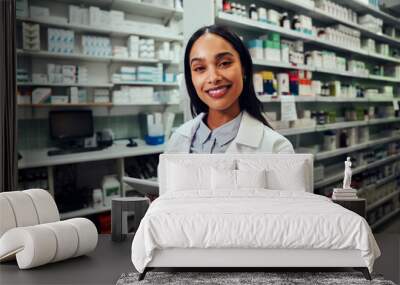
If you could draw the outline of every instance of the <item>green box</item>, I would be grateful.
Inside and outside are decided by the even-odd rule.
[[[268,41],[267,39],[265,48],[274,48],[274,42],[269,40]]]
[[[273,48],[278,49],[282,48],[281,47],[281,46],[280,42],[273,42]]]
[[[275,32],[271,33],[268,35],[269,40],[277,42],[280,42],[280,34]]]

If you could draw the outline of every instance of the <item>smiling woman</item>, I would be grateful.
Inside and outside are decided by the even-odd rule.
[[[262,105],[256,96],[253,85],[253,69],[251,57],[247,49],[239,37],[224,27],[214,25],[201,28],[192,35],[187,44],[184,58],[185,80],[191,104],[191,111],[194,118],[177,129],[173,134],[166,148],[166,153],[250,153],[257,152],[280,153],[294,153],[293,148],[290,142],[281,135],[272,130],[262,113]]]

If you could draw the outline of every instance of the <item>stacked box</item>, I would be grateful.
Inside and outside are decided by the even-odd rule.
[[[173,42],[172,45],[172,47],[170,51],[171,55],[171,60],[175,62],[179,62],[181,59],[182,47],[181,43],[177,42]]]
[[[269,33],[266,38],[265,36],[261,37],[263,41],[263,45],[264,57],[266,60],[276,61],[280,61],[281,59],[281,48],[280,37],[279,33]]]
[[[138,36],[130,35],[128,38],[127,44],[128,48],[129,57],[134,58],[139,58],[139,38]]]
[[[35,88],[32,92],[32,104],[37,104],[44,103],[48,101],[50,96],[51,96],[52,92],[51,88]]]
[[[149,58],[151,59],[155,57],[155,43],[154,39],[140,39],[139,42],[139,57],[142,58]]]
[[[375,40],[368,38],[366,39],[362,39],[362,48],[367,51],[371,53],[375,53],[376,51],[376,45]]]
[[[51,52],[59,53],[70,54],[74,53],[75,39],[75,35],[74,31],[70,30],[56,29],[52,28],[48,28],[48,51]]]
[[[322,67],[327,69],[334,70],[336,67],[336,55],[334,52],[326,51],[322,51],[322,58],[321,56],[322,62]]]
[[[79,66],[77,68],[77,82],[82,84],[83,83],[87,83],[89,81],[88,76],[88,68]]]
[[[68,17],[69,23],[79,25],[89,25],[89,9],[87,8],[82,8],[74,5],[70,5],[68,6],[69,12],[69,19]]]
[[[112,99],[114,104],[130,104],[147,103],[151,103],[155,102],[154,88],[152,87],[139,87],[123,86],[122,85],[121,90],[117,90],[113,91],[113,95]]]
[[[124,20],[125,15],[123,11],[120,11],[112,10],[108,13],[110,13],[110,19],[111,25],[115,26],[118,25],[122,25],[124,23],[125,19]]]
[[[29,82],[30,80],[28,71],[24,68],[17,68],[17,71],[16,76],[17,82]]]
[[[254,39],[247,42],[247,46],[249,50],[250,54],[253,59],[260,59],[260,60],[264,59],[263,42],[263,40],[259,39]]]
[[[16,16],[19,17],[25,18],[29,17],[29,11],[28,0],[17,0],[16,3]]]
[[[32,73],[32,82],[36,84],[47,84],[48,82],[48,78],[46,74],[40,73]]]
[[[40,28],[39,24],[34,24],[23,22],[22,32],[23,42],[23,49],[26,50],[40,50]]]
[[[112,50],[111,41],[109,37],[88,36],[84,35],[86,36],[82,36],[82,50],[83,54],[93,56],[111,56],[112,54]]]
[[[79,92],[77,87],[71,87],[69,88],[68,89],[69,96],[70,102],[71,103],[75,104],[79,103]]]
[[[346,58],[342,57],[336,56],[336,70],[343,72],[347,71],[346,70],[346,60],[347,62]]]
[[[136,67],[124,66],[123,65],[120,69],[120,72],[119,76],[115,76],[116,81],[118,82],[118,79],[121,83],[122,82],[136,81],[137,78],[136,73]]]
[[[170,42],[162,42],[158,48],[156,52],[156,57],[161,60],[173,60],[174,56],[172,52],[171,51],[171,47]]]
[[[157,67],[147,66],[138,66],[137,71],[137,80],[142,81],[162,82],[164,78],[163,73],[163,66],[161,63],[157,64]]]
[[[43,18],[47,18],[50,16],[50,12],[49,8],[45,7],[33,6],[31,4],[30,9],[30,17],[33,18],[39,19]]]
[[[112,55],[115,57],[127,58],[128,56],[128,48],[124,46],[114,46],[112,49]]]
[[[67,84],[72,84],[77,82],[77,78],[76,73],[77,75],[77,69],[75,65],[63,65],[62,68],[62,72],[63,78],[62,83]]]
[[[110,101],[110,94],[108,89],[94,89],[94,103],[109,103]]]

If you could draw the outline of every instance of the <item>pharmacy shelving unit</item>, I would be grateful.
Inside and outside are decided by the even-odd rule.
[[[282,39],[303,41],[305,47],[317,50],[326,50],[335,52],[349,59],[357,59],[366,62],[374,62],[384,65],[400,65],[400,57],[387,56],[361,49],[356,49],[334,42],[327,41],[312,35],[287,29],[271,24],[251,20],[247,17],[230,14],[218,10],[216,1],[206,0],[200,4],[194,1],[186,1],[184,14],[189,16],[197,11],[200,19],[189,26],[185,26],[184,36],[187,40],[193,31],[202,26],[215,24],[221,24],[234,30],[246,40],[261,35],[273,32],[279,33]],[[311,1],[285,0],[280,1],[268,0],[262,0],[254,2],[259,7],[270,8],[291,13],[307,15],[321,26],[341,24],[359,31],[362,38],[372,38],[378,42],[388,44],[395,48],[400,48],[400,39],[377,33],[356,23],[341,19],[313,5],[306,5]],[[365,86],[374,86],[389,85],[394,87],[396,93],[400,91],[400,78],[381,76],[370,74],[357,74],[346,71],[331,70],[307,65],[295,65],[278,61],[253,59],[254,70],[303,70],[312,71],[315,77],[354,83],[360,83]],[[390,129],[399,125],[400,118],[394,117],[392,118],[381,118],[364,121],[338,122],[338,123],[299,128],[279,129],[277,131],[295,141],[297,147],[301,138],[310,143],[317,134],[325,131],[364,126],[372,128]],[[371,98],[320,97],[295,96],[296,106],[307,106],[307,109],[314,109],[308,106],[325,106],[331,111],[349,105],[366,107],[378,105],[385,106],[400,101],[400,94],[396,94],[394,98],[381,95]],[[358,151],[367,150],[377,146],[383,146],[387,144],[400,141],[400,135],[393,135],[389,137],[377,137],[366,142],[330,151],[323,151],[315,154],[315,162],[327,166],[334,161],[338,161],[347,155]],[[353,9],[361,15],[368,13],[383,20],[384,23],[398,28],[400,24],[400,18],[381,11],[375,7],[368,5],[356,0],[332,0],[338,4]],[[316,181],[314,187],[317,192],[323,187],[329,186],[342,180],[342,168],[340,172],[327,173],[326,178],[321,181]],[[354,169],[353,173],[360,173],[369,169],[383,166],[399,159],[400,153]],[[259,95],[259,100],[275,111],[279,109],[281,98],[265,95]],[[374,223],[373,227],[377,227],[400,210],[396,211]],[[389,200],[398,197],[394,195],[385,197],[380,202]],[[399,177],[399,172],[389,179],[380,182],[387,182]],[[376,183],[370,187],[377,189],[385,183]],[[248,2],[239,2],[248,6]],[[376,207],[377,203],[370,205]],[[203,5],[208,5],[207,9]]]
[[[376,33],[362,26],[357,23],[352,22],[336,17],[317,7],[308,5],[299,1],[291,0],[282,0],[279,4],[280,6],[289,10],[295,10],[302,14],[309,16],[312,18],[328,24],[335,24],[340,23],[360,31],[362,35],[384,42],[400,45],[400,40],[383,34]],[[366,5],[356,0],[342,1],[344,0],[338,0],[337,3],[350,8],[357,12],[365,14],[369,13],[379,18],[382,18],[384,21],[396,26],[400,25],[400,21],[399,19],[377,9],[370,5]],[[272,0],[262,0],[265,2],[271,4],[275,4],[276,2]]]
[[[157,41],[167,41],[182,42],[183,36],[174,31],[161,30],[155,29],[143,31],[140,27],[135,27],[135,25],[109,26],[87,25],[75,24],[50,20],[45,18],[17,17],[17,22],[26,22],[37,23],[44,27],[51,27],[72,30],[77,34],[104,35],[114,38],[124,38],[130,35],[136,35],[142,37],[155,39]],[[103,9],[107,10],[112,9],[122,11],[132,16],[146,17],[161,19],[163,24],[167,24],[173,19],[181,20],[183,16],[183,10],[149,3],[142,3],[138,1],[130,0],[100,1],[94,2],[89,0],[79,1],[79,5],[94,6],[98,6]],[[161,63],[170,67],[177,68],[180,63],[167,60],[152,59],[106,56],[92,56],[78,53],[72,54],[55,53],[44,50],[37,51],[18,49],[16,54],[21,58],[25,58],[29,57],[33,59],[64,60],[76,62],[98,62],[108,64],[104,68],[109,68],[110,64],[114,63],[139,64],[154,64]],[[63,87],[109,88],[119,85],[129,85],[163,87],[178,87],[177,83],[165,82],[133,82],[113,83],[105,82],[93,83],[56,84],[52,83],[22,82],[17,85],[21,87],[26,86],[32,87],[36,86]],[[67,4],[78,4],[73,0],[57,0],[51,5],[64,5],[66,12],[68,10]],[[41,5],[39,0],[35,5]],[[37,106],[33,103],[32,108]],[[68,14],[63,16],[67,18]]]
[[[102,150],[83,153],[79,153],[54,156],[48,156],[47,153],[50,149],[46,148],[20,152],[23,158],[18,163],[18,168],[22,169],[46,167],[47,172],[49,192],[54,196],[54,167],[62,165],[75,164],[98,161],[103,161],[110,160],[115,161],[118,179],[122,182],[122,177],[125,176],[125,159],[132,157],[151,154],[155,154],[163,152],[165,145],[150,146],[145,144],[144,141],[137,140],[139,146],[132,148],[126,146],[126,143],[118,143]],[[109,207],[94,208],[90,207],[88,208],[70,212],[62,213],[61,218],[63,219],[109,211]]]
[[[111,70],[115,67],[122,65],[139,65],[154,66],[160,63],[168,70],[179,71],[179,62],[174,62],[170,60],[108,56],[93,56],[80,53],[79,43],[81,35],[109,36],[113,45],[124,45],[125,39],[131,35],[153,39],[157,42],[165,41],[182,43],[183,37],[180,33],[183,17],[183,10],[149,3],[142,3],[136,0],[80,0],[65,0],[45,1],[37,0],[29,4],[50,8],[51,15],[62,16],[68,19],[68,5],[88,6],[96,6],[103,10],[116,10],[124,12],[127,20],[134,20],[142,25],[105,26],[73,24],[66,22],[60,22],[45,18],[17,17],[17,23],[27,22],[39,24],[41,28],[41,34],[45,28],[57,28],[71,30],[75,33],[75,53],[71,54],[48,52],[42,36],[41,50],[25,50],[21,48],[17,49],[18,62],[22,61],[29,62],[28,66],[52,63],[83,65],[89,66],[89,72],[94,71],[94,75],[88,83],[69,83],[17,82],[18,87],[25,88],[48,87],[57,88],[57,93],[69,87],[89,88],[89,92],[94,88],[104,88],[112,90],[121,86],[150,86],[158,90],[167,90],[176,89],[180,86],[175,82],[149,82],[145,81],[115,82],[110,81]],[[117,176],[122,186],[122,195],[126,195],[123,186],[122,179],[125,173],[125,159],[138,156],[155,154],[163,152],[165,145],[151,146],[147,145],[139,138],[137,147],[126,147],[127,143],[121,144],[117,143],[107,149],[91,152],[54,156],[48,156],[47,153],[50,148],[45,147],[38,149],[20,150],[22,157],[17,166],[20,170],[40,168],[46,168],[49,192],[54,195],[55,189],[54,167],[92,162],[98,163],[109,161],[116,165]],[[53,104],[47,103],[33,104],[19,103],[18,111],[25,120],[27,115],[33,119],[40,118],[53,108],[58,109],[73,109],[82,108],[96,109],[95,113],[105,114],[103,108],[107,109],[116,108],[112,112],[114,116],[125,115],[132,109],[135,114],[141,110],[166,110],[167,106],[178,106],[180,102],[172,101],[139,101],[131,104],[109,103],[81,103]],[[111,207],[101,207],[99,208],[87,208],[60,214],[62,219],[96,214],[109,211]],[[173,21],[172,29],[142,29],[143,25],[155,23],[167,26]]]
[[[326,41],[319,38],[313,35],[305,34],[301,32],[290,30],[271,24],[254,21],[244,17],[230,14],[223,12],[218,12],[218,13],[215,19],[216,23],[236,28],[243,30],[262,32],[275,32],[281,34],[281,36],[288,39],[297,40],[302,40],[306,43],[312,43],[320,46],[324,48],[330,49],[334,51],[339,51],[350,52],[356,54],[365,58],[373,58],[385,61],[398,63],[400,62],[400,58],[382,56],[378,54],[374,53],[370,53],[361,49],[355,49],[340,45],[338,43]],[[399,44],[400,46],[400,39]]]

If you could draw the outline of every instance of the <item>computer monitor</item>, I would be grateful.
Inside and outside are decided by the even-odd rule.
[[[51,138],[60,142],[71,142],[79,140],[84,138],[93,136],[94,132],[92,110],[74,110],[72,111],[50,111],[49,115],[50,131],[50,136]]]

